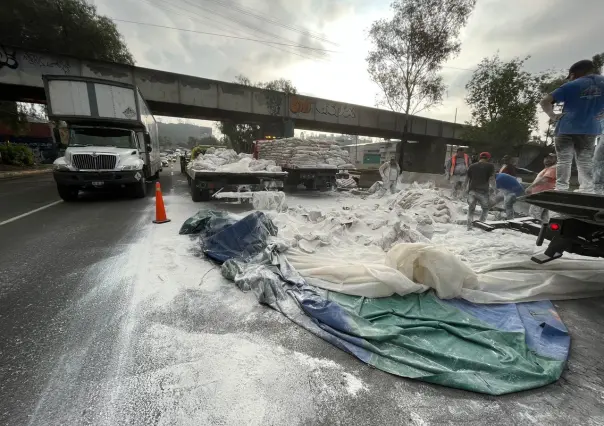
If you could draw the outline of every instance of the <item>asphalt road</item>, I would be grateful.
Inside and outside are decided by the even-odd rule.
[[[435,424],[498,425],[595,425],[604,423],[604,299],[556,302],[559,313],[570,330],[573,340],[570,364],[559,382],[541,389],[502,397],[484,396],[395,377],[369,367],[291,323],[221,279],[218,272],[198,255],[194,241],[177,233],[182,222],[202,206],[191,203],[184,178],[175,169],[160,176],[170,224],[153,225],[154,205],[152,186],[146,199],[136,200],[108,195],[87,196],[77,203],[60,202],[10,222],[6,221],[59,200],[49,175],[0,182],[0,425],[245,425],[338,425],[431,425]]]

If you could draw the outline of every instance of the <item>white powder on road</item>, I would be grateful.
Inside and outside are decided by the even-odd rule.
[[[355,396],[361,391],[367,391],[367,388],[361,380],[349,373],[343,373],[344,378],[346,382],[346,387],[347,391],[350,395]]]

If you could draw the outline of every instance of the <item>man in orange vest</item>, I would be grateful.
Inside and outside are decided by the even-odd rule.
[[[456,154],[449,159],[446,166],[447,177],[451,184],[453,197],[458,198],[461,191],[467,175],[467,171],[470,165],[470,157],[464,152],[463,148],[458,148]]]

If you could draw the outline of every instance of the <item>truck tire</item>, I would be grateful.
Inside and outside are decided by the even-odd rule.
[[[60,197],[66,202],[72,202],[77,200],[78,199],[79,189],[68,186],[61,185],[57,185],[57,189]]]
[[[131,189],[132,193],[132,197],[137,198],[143,198],[146,196],[147,190],[147,183],[145,177],[142,177],[140,181],[139,182],[132,185]]]
[[[193,202],[199,202],[204,201],[202,198],[202,191],[198,188],[196,186],[194,181],[190,180],[190,185],[191,197]]]

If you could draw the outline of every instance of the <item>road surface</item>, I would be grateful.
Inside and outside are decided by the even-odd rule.
[[[153,190],[145,200],[106,196],[89,196],[77,203],[60,203],[50,175],[0,182],[0,425],[335,425],[430,425],[434,424],[495,425],[595,425],[604,423],[604,299],[556,302],[560,314],[570,330],[573,341],[570,362],[561,381],[538,390],[500,397],[484,396],[395,377],[369,367],[284,319],[281,315],[257,304],[253,295],[242,293],[200,256],[193,238],[177,235],[181,223],[203,205],[191,203],[185,180],[174,168],[162,173],[161,182],[170,223],[155,226]]]

